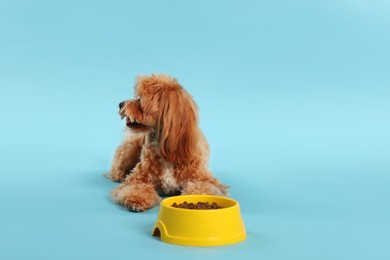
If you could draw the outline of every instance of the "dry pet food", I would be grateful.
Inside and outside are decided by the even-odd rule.
[[[215,202],[211,203],[211,204],[208,202],[197,202],[196,204],[191,202],[189,203],[188,204],[185,200],[183,203],[177,204],[175,201],[171,206],[173,207],[187,209],[203,210],[204,209],[218,209],[223,208]]]

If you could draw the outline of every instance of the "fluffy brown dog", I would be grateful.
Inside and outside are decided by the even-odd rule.
[[[122,102],[119,105],[121,118],[126,118],[126,124],[130,134],[126,136],[123,142],[118,148],[114,157],[112,167],[108,177],[115,181],[123,182],[120,186],[113,190],[111,194],[112,200],[132,211],[144,211],[159,204],[161,199],[158,195],[187,194],[206,194],[226,196],[228,187],[220,183],[217,179],[213,177],[208,169],[209,149],[208,143],[198,125],[198,117],[197,106],[189,93],[172,77],[165,75],[154,75],[137,77],[135,87],[135,99]]]

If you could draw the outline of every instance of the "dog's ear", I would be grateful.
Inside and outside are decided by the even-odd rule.
[[[165,160],[175,163],[180,163],[188,161],[194,156],[194,146],[196,145],[198,132],[198,125],[197,106],[188,92],[182,88],[179,89],[167,90],[162,93],[157,125],[160,151]]]

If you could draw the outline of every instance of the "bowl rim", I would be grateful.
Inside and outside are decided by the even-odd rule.
[[[238,207],[239,203],[235,200],[231,198],[222,196],[215,195],[199,194],[183,194],[185,195],[180,195],[168,197],[162,200],[160,205],[171,210],[187,211],[196,212],[211,212],[218,211],[229,210],[235,207]],[[167,205],[167,200],[174,200],[174,198],[182,198],[185,197],[201,197],[216,198],[226,200],[233,203],[233,205],[227,207],[223,207],[218,209],[190,209],[174,207],[170,205]]]

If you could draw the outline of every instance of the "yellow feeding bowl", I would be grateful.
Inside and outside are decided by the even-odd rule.
[[[182,195],[164,199],[161,203],[157,220],[153,229],[153,236],[159,236],[163,242],[180,245],[191,246],[218,246],[231,244],[243,241],[246,237],[246,230],[240,212],[239,203],[232,199],[220,196],[202,195]],[[213,201],[223,208],[217,209],[188,209],[172,207],[172,203],[180,204],[185,202],[190,203],[207,202],[212,205]]]

